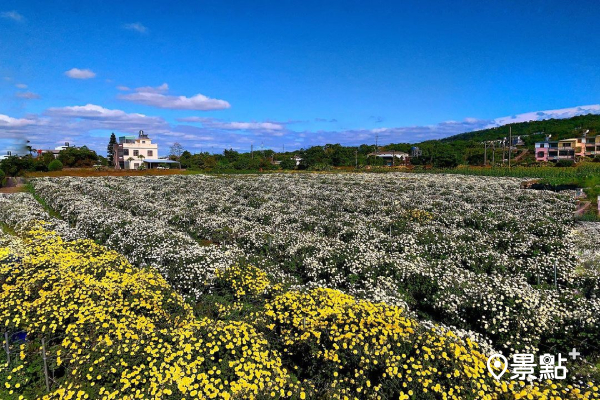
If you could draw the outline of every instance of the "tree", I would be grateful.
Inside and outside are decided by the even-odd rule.
[[[179,160],[184,150],[181,144],[177,142],[175,142],[170,148],[170,156],[176,157],[174,158],[177,160]]]
[[[143,160],[145,157],[141,154],[137,156],[139,157],[138,158],[141,162],[140,161],[140,165],[139,169],[145,169],[145,163],[144,165]]]
[[[111,166],[114,165],[114,145],[118,144],[117,143],[115,133],[111,133],[110,139],[109,142],[107,149],[107,155],[108,161]]]
[[[15,156],[11,156],[0,161],[0,168],[4,171],[7,176],[12,177],[18,176],[28,171],[32,171],[34,169],[34,165],[33,158],[28,155],[23,157]]]
[[[0,169],[0,187],[2,187],[4,182],[5,176],[5,175],[4,171]]]
[[[46,166],[46,167],[53,161],[55,160],[55,157],[53,153],[51,152],[45,152],[39,157],[37,158],[40,159],[40,157],[42,161]]]
[[[282,169],[287,170],[295,169],[296,167],[296,160],[290,157],[287,158],[281,161],[280,166]]]
[[[28,151],[30,156],[32,156],[32,154],[35,150],[36,151],[29,143],[31,142],[28,140],[27,140],[26,150]]]
[[[63,165],[61,161],[57,159],[55,160],[53,160],[48,166],[48,170],[51,171],[59,171],[63,169]]]
[[[62,163],[66,167],[90,167],[97,163],[98,157],[96,153],[85,146],[80,147],[82,148],[70,147],[60,151],[58,158]]]
[[[180,161],[182,167],[184,168],[188,168],[192,167],[193,163],[193,158],[192,154],[188,151],[187,150],[182,153],[179,161]]]

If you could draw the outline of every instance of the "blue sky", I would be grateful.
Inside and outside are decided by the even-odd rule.
[[[143,129],[160,144],[162,156],[175,140],[191,151],[222,151],[225,147],[247,152],[252,144],[257,148],[290,149],[328,143],[358,144],[374,142],[376,133],[381,142],[415,142],[514,121],[600,112],[600,37],[596,30],[600,9],[595,2],[531,1],[325,1],[196,1],[190,2],[10,1],[0,4],[0,151],[27,137],[36,148],[53,148],[65,141],[104,151],[110,132],[124,134]]]

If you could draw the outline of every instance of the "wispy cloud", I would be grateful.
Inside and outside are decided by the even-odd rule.
[[[110,131],[133,134],[141,129],[150,132],[155,136],[170,132],[171,127],[163,118],[136,113],[128,113],[122,110],[105,108],[99,105],[87,104],[88,105],[50,108],[40,114],[28,115],[22,118],[15,118],[5,115],[0,115],[0,129],[3,137],[27,138],[38,148],[51,148],[66,141],[88,146],[104,154]],[[99,131],[108,132],[106,137],[98,136]]]
[[[135,88],[135,91],[141,93],[164,93],[168,92],[169,88],[168,84],[167,83],[163,83],[162,85],[156,87],[148,86],[141,87]]]
[[[39,94],[28,91],[26,92],[18,92],[14,95],[17,97],[23,99],[31,100],[32,99],[40,99],[41,97]]]
[[[22,22],[25,20],[24,16],[19,13],[18,12],[13,10],[14,11],[8,11],[2,12],[0,13],[0,17],[7,19],[10,19],[18,22]]]
[[[595,114],[600,114],[600,104],[593,105],[589,105],[566,108],[531,112],[523,113],[511,116],[503,117],[494,119],[493,123],[488,127],[492,127],[515,123],[531,121],[537,121],[549,119],[555,119],[570,118],[578,115]]]
[[[92,70],[88,69],[83,69],[73,68],[65,72],[65,75],[73,79],[90,79],[95,77],[97,75]]]
[[[202,123],[203,126],[210,128],[228,130],[248,130],[253,131],[257,130],[268,131],[284,131],[286,128],[284,123],[267,122],[228,122],[212,118],[196,117],[186,117],[177,119],[178,121],[183,122]]]
[[[7,128],[21,128],[26,126],[35,124],[35,119],[21,118],[13,118],[7,115],[0,114],[0,127]]]
[[[22,83],[19,83],[14,86],[17,88],[22,89],[26,89],[28,86],[27,85]]]
[[[99,128],[132,130],[135,131],[145,128],[164,130],[169,126],[164,119],[160,117],[152,117],[137,113],[127,113],[124,111],[116,109],[108,109],[98,105],[90,104],[82,106],[71,106],[56,108],[50,108],[44,112],[44,116],[67,119],[66,118],[83,120],[91,122],[88,128],[95,127]]]
[[[141,23],[140,22],[136,22],[134,23],[130,23],[122,25],[124,29],[135,31],[139,33],[145,34],[149,32],[148,28]]]
[[[124,100],[144,105],[167,109],[196,110],[204,111],[226,109],[231,107],[229,103],[225,100],[213,99],[201,94],[197,94],[191,97],[170,95],[164,94],[169,90],[168,84],[164,83],[157,87],[141,87],[135,89],[135,93],[118,95],[118,98]]]
[[[131,89],[129,87],[120,85],[116,87],[118,89],[116,90],[123,91],[130,91]]]
[[[407,142],[411,143],[441,138],[502,124],[534,119],[560,118],[591,113],[600,115],[600,105],[584,106],[519,114],[515,116],[493,119],[466,118],[460,121],[448,121],[425,126],[412,126],[365,128],[342,130],[295,131],[289,128],[293,122],[257,121],[225,121],[220,119],[198,116],[191,116],[177,119],[177,124],[171,124],[161,117],[106,108],[96,104],[50,108],[40,114],[31,114],[16,118],[0,114],[0,129],[3,138],[27,138],[38,148],[51,148],[65,141],[89,146],[104,155],[110,132],[133,134],[141,129],[148,133],[159,145],[159,149],[166,149],[175,141],[179,142],[187,149],[219,152],[226,148],[232,148],[241,151],[249,151],[251,145],[278,150],[284,145],[286,150],[330,143],[340,143],[346,145],[359,145],[365,143],[374,143],[377,135],[380,144]],[[152,89],[156,91],[168,90],[162,85]]]

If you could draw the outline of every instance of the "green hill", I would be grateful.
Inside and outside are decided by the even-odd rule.
[[[588,114],[565,119],[554,119],[516,123],[488,129],[468,132],[441,139],[441,142],[468,141],[484,141],[501,139],[508,136],[510,127],[512,127],[512,132],[513,136],[521,136],[526,145],[533,145],[533,143],[544,139],[546,135],[551,135],[553,140],[565,139],[579,135],[587,129],[591,130],[589,135],[593,136],[600,131],[600,115]]]

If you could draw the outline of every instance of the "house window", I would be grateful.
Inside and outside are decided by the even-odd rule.
[[[140,164],[138,163],[134,163],[134,168],[137,169],[138,169]]]
[[[153,151],[152,150],[148,150],[147,154],[148,154],[149,157],[152,157],[153,155]]]
[[[129,149],[124,149],[123,151],[123,155],[125,156],[129,156]]]
[[[563,147],[570,148],[571,147],[571,143],[565,143],[564,142]]]
[[[133,150],[133,156],[139,156],[139,150]]]
[[[144,144],[147,142],[143,141],[141,142]]]
[[[546,153],[543,152],[538,152],[537,155],[538,158],[544,158],[544,154]]]

